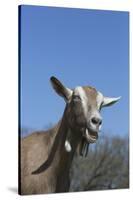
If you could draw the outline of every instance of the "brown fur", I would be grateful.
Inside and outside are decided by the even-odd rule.
[[[54,180],[52,180],[52,177],[48,179],[47,176],[50,176],[47,174],[52,174],[51,168],[50,168],[45,172],[41,174],[36,175],[32,175],[32,172],[38,168],[48,157],[54,139],[58,129],[58,124],[57,126],[50,130],[50,134],[47,130],[47,132],[36,132],[26,137],[21,139],[21,164],[20,162],[21,168],[21,178],[20,176],[21,182],[21,194],[33,194],[40,193],[49,192],[53,191],[51,183],[54,184]]]
[[[72,143],[72,151],[69,153],[65,151],[64,145],[66,137],[68,132],[70,132],[69,128],[66,123],[65,117],[52,129],[46,132],[37,132],[30,135],[22,139],[21,140],[21,173],[20,194],[26,195],[27,194],[35,194],[48,193],[61,192],[65,192],[69,191],[70,182],[69,179],[69,171],[75,151],[80,140],[81,136],[78,132],[73,134],[71,133],[69,138]],[[56,142],[57,140],[56,150],[51,150]],[[38,168],[42,168],[40,172],[33,174],[34,171],[40,169]],[[53,156],[52,160],[49,158]],[[48,163],[48,165],[44,164]]]
[[[97,92],[95,88],[88,86],[87,86],[83,87],[83,88],[90,102],[89,104],[92,106],[97,107],[96,99],[97,97]]]
[[[26,137],[21,139],[20,148],[20,178],[20,194],[39,194],[44,193],[65,192],[69,191],[70,182],[69,179],[69,172],[75,151],[79,148],[80,149],[89,141],[85,139],[85,130],[89,130],[91,136],[93,131],[90,131],[90,122],[93,112],[99,116],[100,116],[96,100],[97,96],[97,92],[95,88],[89,87],[83,87],[86,94],[87,99],[85,107],[87,114],[85,114],[82,104],[82,102],[77,98],[81,97],[74,97],[74,89],[73,91],[65,87],[59,80],[54,77],[50,78],[53,87],[58,94],[64,98],[67,103],[62,119],[55,127],[47,131],[37,132],[33,133]],[[66,140],[70,143],[71,147],[71,151],[67,152],[64,146]],[[97,124],[97,130],[96,134],[98,134],[98,129],[100,124]]]
[[[72,125],[78,122],[74,121],[77,120],[82,121],[83,113],[79,110],[80,106],[76,107],[76,111],[73,110],[74,106],[72,101],[69,106],[66,107],[63,118],[55,127],[47,131],[37,132],[33,133],[26,137],[21,139],[21,160],[20,164],[21,168],[20,183],[20,194],[33,194],[46,193],[61,192],[65,192],[69,190],[70,181],[69,180],[69,170],[72,162],[73,156],[76,150],[81,139],[81,134],[79,128]],[[96,97],[95,90],[91,88],[83,87],[86,93],[89,97],[92,103]],[[67,153],[64,147],[66,138],[68,138],[71,143],[72,147],[72,151]],[[74,112],[79,112],[75,118]],[[66,119],[66,118],[69,118],[69,126]],[[69,127],[72,124],[71,128]]]

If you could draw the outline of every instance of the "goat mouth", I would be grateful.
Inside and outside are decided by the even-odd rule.
[[[83,135],[80,147],[80,155],[84,157],[86,157],[88,153],[89,148],[89,144],[94,143],[97,141],[98,137],[98,132],[90,129],[88,128],[86,128]]]
[[[87,129],[86,127],[84,136],[86,140],[86,142],[91,143],[95,143],[98,138],[98,132],[92,130],[88,128]]]

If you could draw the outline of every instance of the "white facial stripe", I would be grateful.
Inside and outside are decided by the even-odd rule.
[[[88,106],[88,100],[86,94],[84,90],[81,86],[79,86],[75,88],[75,95],[79,95],[81,99],[82,104],[84,113],[86,118],[87,118]]]
[[[99,109],[101,104],[103,101],[103,94],[102,93],[98,91],[97,94],[97,100],[96,98],[98,109]]]

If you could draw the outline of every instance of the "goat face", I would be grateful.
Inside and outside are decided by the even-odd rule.
[[[70,127],[74,129],[78,129],[78,130],[86,140],[87,143],[95,143],[98,137],[98,133],[101,127],[102,122],[102,118],[100,112],[101,108],[103,107],[112,105],[120,99],[120,97],[116,98],[104,97],[102,93],[97,91],[95,88],[87,86],[83,87],[77,87],[73,90],[66,87],[57,79],[55,77],[51,77],[51,82],[53,87],[59,95],[63,97],[65,100],[67,104],[67,108],[66,112],[67,120],[69,124]]]
[[[98,133],[102,123],[102,118],[100,114],[100,105],[98,108],[98,102],[97,100],[98,94],[95,88],[89,87],[76,87],[73,91],[72,96],[69,103],[68,104],[68,113],[67,111],[68,116],[67,116],[70,126],[73,127],[73,126],[77,128],[81,131],[83,135],[89,143],[92,143],[96,141],[98,137]]]

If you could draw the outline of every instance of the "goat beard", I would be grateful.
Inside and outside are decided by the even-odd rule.
[[[86,157],[88,153],[89,149],[89,144],[91,144],[87,142],[86,139],[87,138],[82,137],[82,139],[79,145],[78,150],[79,155],[83,157]]]
[[[90,144],[87,140],[85,136],[86,130],[86,128],[82,128],[80,131],[82,132],[82,135],[80,143],[78,145],[77,150],[77,154],[83,157],[86,157],[88,154],[89,148],[89,144]]]

